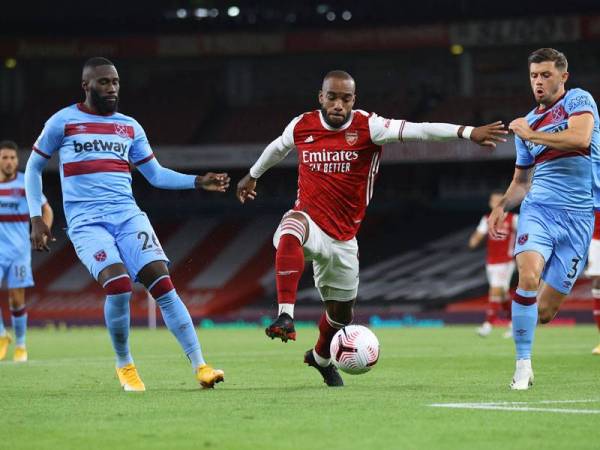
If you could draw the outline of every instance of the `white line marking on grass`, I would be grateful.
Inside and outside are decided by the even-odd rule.
[[[508,411],[531,412],[546,412],[572,414],[600,414],[600,409],[581,409],[559,408],[553,408],[530,406],[529,405],[573,404],[574,403],[600,403],[600,399],[584,399],[580,400],[546,400],[531,402],[497,402],[475,403],[442,403],[430,404],[429,406],[433,407],[457,409],[495,410]]]

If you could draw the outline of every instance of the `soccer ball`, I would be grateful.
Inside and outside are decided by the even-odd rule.
[[[363,326],[357,325],[349,325],[339,330],[334,336],[330,345],[330,349],[333,365],[339,369],[349,374],[361,374],[369,371],[376,363],[379,357],[379,343],[377,338],[371,330]]]

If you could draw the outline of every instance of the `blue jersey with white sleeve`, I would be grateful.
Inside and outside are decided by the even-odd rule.
[[[99,216],[119,212],[125,215],[139,213],[139,209],[132,195],[130,163],[137,166],[155,158],[141,124],[132,118],[120,113],[101,115],[93,113],[80,103],[69,106],[57,112],[47,121],[43,130],[34,145],[33,150],[40,155],[48,159],[58,151],[65,217],[69,226],[87,222]]]
[[[594,197],[599,198],[596,202],[600,205],[600,177],[596,170],[592,170],[592,161],[595,169],[600,167],[595,165],[600,163],[600,122],[597,106],[591,95],[587,91],[577,88],[569,90],[551,106],[543,109],[537,108],[527,114],[526,119],[532,129],[543,132],[558,132],[568,129],[568,118],[580,114],[591,114],[594,118],[594,126],[590,147],[569,151],[563,151],[551,148],[545,145],[537,144],[515,137],[516,153],[516,167],[524,169],[535,168],[531,187],[523,203],[534,203],[553,208],[572,210],[590,210],[595,205]]]

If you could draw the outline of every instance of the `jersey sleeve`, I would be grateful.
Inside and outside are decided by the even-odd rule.
[[[298,116],[291,121],[286,127],[281,135],[273,141],[267,146],[253,166],[251,167],[249,172],[251,177],[258,178],[264,174],[265,172],[285,158],[295,146],[294,133],[294,128],[302,116]]]
[[[133,126],[134,130],[134,136],[129,153],[129,161],[137,166],[151,160],[154,156],[145,132],[143,128],[139,123],[135,122]]]
[[[64,123],[58,114],[56,114],[47,120],[42,131],[33,145],[33,150],[45,158],[50,159],[53,153],[61,147],[64,136]]]
[[[535,159],[528,149],[523,140],[519,137],[515,135],[516,159],[516,168],[521,169],[529,169],[535,165]]]
[[[488,231],[488,224],[486,216],[483,216],[480,221],[476,229],[477,232],[483,235],[487,235]]]
[[[565,110],[569,117],[582,114],[589,113],[594,115],[595,106],[595,102],[591,94],[586,91],[580,89],[576,89],[574,93],[569,92],[569,95],[565,102]]]
[[[387,119],[377,115],[374,112],[369,118],[369,128],[371,140],[375,145],[383,145],[392,142],[397,142],[400,138],[400,130],[405,121],[401,120]]]

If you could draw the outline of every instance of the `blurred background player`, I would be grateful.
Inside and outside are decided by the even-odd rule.
[[[313,261],[314,281],[326,309],[319,321],[319,338],[314,348],[307,351],[304,358],[305,363],[317,369],[328,386],[343,386],[343,381],[331,362],[330,343],[335,333],[353,320],[353,308],[357,294],[359,279],[358,246],[356,235],[372,197],[383,145],[390,142],[417,140],[435,140],[470,139],[479,144],[494,147],[507,133],[500,122],[477,128],[440,123],[412,123],[401,120],[391,120],[353,108],[355,101],[355,80],[347,73],[336,69],[325,76],[318,98],[322,109],[305,113],[293,119],[285,129],[282,135],[269,144],[249,172],[237,185],[237,197],[242,202],[255,198],[257,179],[296,148],[298,153],[298,196],[293,209],[285,213],[273,239],[276,250],[275,270],[279,308],[278,317],[265,331],[267,336],[287,342],[296,338],[293,318],[298,284],[304,269],[305,259]]]
[[[27,324],[27,317],[25,299],[25,288],[34,286],[31,264],[31,247],[29,237],[29,212],[25,194],[24,174],[18,171],[18,148],[15,142],[7,140],[0,142],[0,285],[5,279],[8,290],[9,306],[13,331],[15,335],[15,346],[13,360],[17,362],[25,362],[28,358],[25,341]],[[0,310],[0,360],[5,359],[11,339],[4,326],[1,309]],[[53,220],[53,212],[45,197],[41,197],[41,219],[50,230]]]
[[[569,77],[567,60],[564,54],[550,47],[535,50],[528,58],[530,85],[538,106],[524,117],[513,120],[508,127],[515,133],[516,165],[512,182],[499,204],[490,214],[489,223],[491,235],[498,237],[507,213],[522,202],[515,251],[519,275],[519,281],[512,305],[513,334],[516,350],[516,368],[510,387],[516,390],[527,390],[533,383],[534,377],[531,365],[531,353],[538,316],[541,323],[548,323],[553,319],[583,269],[591,240],[594,224],[593,208],[594,204],[591,155],[595,158],[600,150],[600,134],[598,112],[595,101],[589,93],[579,88],[566,90],[565,85]]]
[[[484,323],[477,329],[477,333],[484,338],[490,334],[501,310],[506,312],[510,322],[510,311],[511,307],[509,293],[510,284],[515,266],[513,254],[514,250],[515,234],[519,215],[509,211],[505,218],[500,237],[494,238],[489,233],[488,223],[489,213],[482,217],[478,226],[469,239],[469,249],[475,249],[483,240],[487,238],[486,272],[489,286],[488,299],[488,305]],[[491,211],[501,202],[504,191],[498,189],[490,194],[489,205]],[[512,335],[511,326],[509,322],[509,329],[502,336],[509,339]]]
[[[145,213],[140,210],[132,196],[130,161],[153,186],[165,189],[201,189],[224,192],[230,183],[227,174],[208,173],[203,176],[186,175],[162,167],[155,158],[144,131],[137,121],[118,112],[120,81],[115,65],[105,58],[93,57],[84,64],[82,78],[85,101],[62,109],[49,119],[35,144],[27,165],[25,176],[32,227],[32,244],[36,250],[48,249],[45,240],[51,236],[48,226],[41,219],[42,171],[53,154],[59,152],[64,207],[69,236],[81,261],[106,292],[105,319],[117,358],[116,369],[121,385],[126,391],[145,391],[145,386],[138,374],[129,350],[131,279],[140,281],[156,299],[167,327],[175,336],[191,363],[197,379],[202,386],[210,388],[224,379],[223,371],[214,369],[205,363],[193,323],[186,307],[179,297],[172,283],[167,266],[168,260]]]
[[[588,265],[586,271],[586,275],[591,278],[592,282],[593,312],[593,316],[598,329],[600,332],[600,209],[596,203],[594,212],[595,222],[593,236],[590,245],[588,259]],[[592,354],[600,355],[600,343],[592,350]],[[599,176],[596,172],[599,166],[594,163],[594,159],[593,157],[594,176]]]

